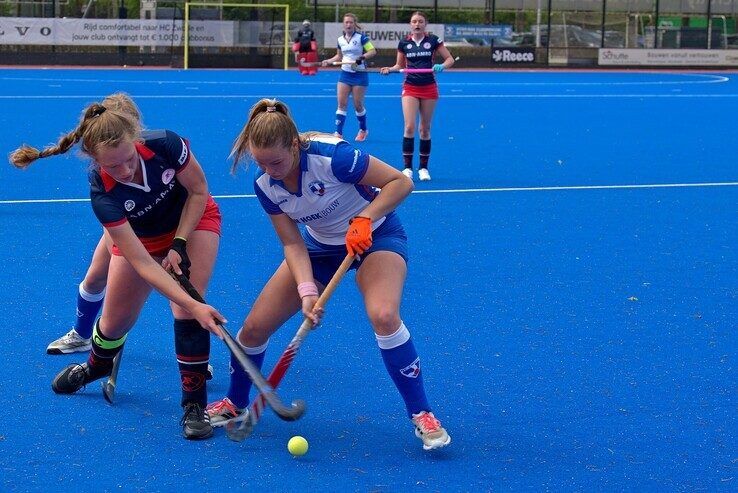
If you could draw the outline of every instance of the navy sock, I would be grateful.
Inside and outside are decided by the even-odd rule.
[[[343,134],[343,130],[346,118],[346,112],[342,110],[337,110],[336,113],[336,118],[335,122],[336,126],[336,133],[337,133],[341,135]]]
[[[410,334],[403,322],[400,327],[394,334],[387,336],[376,336],[385,366],[392,379],[404,400],[409,418],[422,411],[431,411],[424,388],[420,365],[420,361],[411,339]]]
[[[230,368],[230,384],[227,396],[236,407],[240,409],[246,408],[249,403],[249,394],[252,384],[252,382],[236,358],[231,353]],[[263,363],[268,342],[256,348],[242,346],[248,358],[261,370]],[[238,335],[236,339],[238,342]]]
[[[404,163],[405,168],[408,168],[412,169],[412,163],[414,151],[414,137],[403,137],[402,147],[402,151]]]
[[[419,149],[419,156],[420,168],[427,168],[430,154],[431,150],[431,139],[424,140],[426,139],[421,139]]]
[[[210,347],[210,333],[201,327],[195,319],[174,319],[175,347],[180,374],[182,393],[182,407],[191,402],[198,403],[205,408],[207,404],[207,394],[206,381]]]
[[[118,339],[111,339],[102,334],[99,328],[99,318],[94,325],[94,332],[91,338],[91,350],[88,359],[88,364],[91,376],[96,379],[111,373],[114,358],[123,348],[127,334]]]
[[[88,339],[91,337],[96,319],[104,300],[105,293],[105,289],[100,293],[95,294],[87,292],[84,288],[81,282],[78,289],[76,312],[76,319],[74,327],[75,331],[83,338]]]
[[[359,127],[362,131],[367,129],[367,119],[366,114],[367,112],[365,108],[362,113],[356,112],[356,115],[359,123]]]

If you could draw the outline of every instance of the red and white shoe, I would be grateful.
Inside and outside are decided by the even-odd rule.
[[[217,427],[225,426],[228,423],[243,414],[244,410],[236,407],[227,396],[222,399],[211,403],[206,407],[206,411],[210,418],[210,422],[212,426]]]
[[[355,140],[357,142],[361,142],[365,141],[368,135],[368,130],[359,130],[358,134],[356,135]]]
[[[412,415],[412,421],[415,426],[415,434],[423,443],[423,450],[430,450],[443,447],[451,443],[451,437],[441,425],[440,421],[430,412],[423,411]]]

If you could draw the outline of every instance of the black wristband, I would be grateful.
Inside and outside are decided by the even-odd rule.
[[[179,267],[185,277],[189,278],[189,268],[191,265],[187,252],[186,248],[187,240],[181,237],[175,237],[172,243],[171,249],[175,251],[180,256],[181,260],[179,264]]]

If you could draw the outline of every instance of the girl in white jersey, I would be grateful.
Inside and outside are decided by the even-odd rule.
[[[285,103],[264,98],[251,109],[248,121],[234,144],[235,167],[242,157],[250,157],[261,170],[255,181],[255,192],[262,206],[268,214],[284,248],[285,259],[261,291],[237,336],[238,341],[255,364],[261,367],[269,337],[299,310],[317,324],[323,313],[314,307],[318,297],[348,253],[355,256],[356,279],[386,367],[405,403],[407,412],[426,451],[450,444],[449,435],[432,413],[425,393],[419,359],[407,328],[400,318],[399,309],[406,274],[407,240],[402,226],[394,210],[413,189],[412,181],[390,166],[333,136],[315,133],[299,134]],[[213,426],[221,426],[247,411],[251,383],[236,360],[231,359],[231,384],[226,398],[207,406]],[[296,223],[305,224],[302,234]]]
[[[368,74],[364,71],[354,71],[353,64],[360,68],[365,68],[365,60],[372,58],[376,55],[376,50],[367,36],[359,31],[361,27],[355,14],[346,13],[343,18],[343,34],[338,38],[337,53],[329,59],[323,61],[321,65],[326,66],[336,61],[344,62],[341,66],[341,73],[337,86],[337,95],[338,105],[335,122],[336,126],[335,135],[342,138],[344,124],[346,117],[349,94],[353,96],[355,111],[359,124],[360,129],[355,139],[359,142],[364,141],[368,134],[366,118],[366,109],[364,103],[365,95],[368,85]]]

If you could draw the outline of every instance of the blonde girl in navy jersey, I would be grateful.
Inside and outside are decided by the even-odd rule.
[[[357,142],[364,141],[368,137],[366,108],[364,103],[365,95],[369,82],[367,73],[360,70],[365,68],[365,61],[376,55],[376,50],[367,36],[360,32],[361,27],[355,14],[346,13],[343,18],[343,33],[338,39],[337,53],[332,57],[322,62],[322,66],[327,66],[334,62],[344,62],[341,66],[341,73],[337,86],[337,95],[338,105],[335,122],[336,126],[335,135],[342,138],[344,125],[346,119],[349,95],[353,96],[354,106],[360,129],[355,138]],[[354,70],[354,65],[361,71]]]
[[[326,285],[348,253],[358,257],[351,268],[356,269],[356,281],[385,366],[404,402],[407,414],[426,450],[442,447],[450,443],[450,437],[432,412],[425,392],[421,364],[409,331],[400,317],[400,306],[407,269],[407,237],[395,210],[412,190],[413,184],[396,169],[340,139],[326,134],[299,133],[286,105],[276,100],[263,99],[255,105],[233,148],[236,164],[242,158],[251,158],[259,168],[254,185],[257,198],[270,219],[283,247],[285,259],[263,288],[236,338],[257,367],[262,366],[269,337],[298,311],[318,322],[323,312],[314,309],[319,293]],[[213,426],[223,425],[247,411],[251,383],[236,360],[231,360],[231,384],[226,397],[208,406]],[[302,233],[297,224],[305,226]]]
[[[168,274],[167,269],[191,277],[192,283],[201,291],[205,289],[213,268],[219,244],[221,219],[218,208],[210,195],[202,169],[185,140],[169,130],[142,132],[139,120],[128,113],[95,102],[84,110],[79,125],[56,144],[41,150],[24,145],[11,154],[10,160],[16,167],[25,168],[37,159],[65,153],[80,141],[82,151],[93,159],[93,166],[89,174],[91,205],[112,246],[107,278],[107,289],[101,315],[93,329],[91,350],[87,363],[68,365],[53,379],[52,388],[56,393],[67,394],[74,393],[90,382],[110,375],[115,356],[122,350],[128,332],[134,324],[153,287],[169,299],[174,318],[175,346],[180,370],[184,415],[181,421],[183,435],[189,439],[202,439],[212,435],[212,427],[204,407],[207,401],[206,380],[210,346],[209,331],[221,336],[217,323],[225,319],[211,306],[193,300]]]
[[[423,182],[431,179],[428,169],[428,163],[431,150],[431,123],[439,95],[434,73],[407,73],[402,89],[402,104],[404,123],[402,150],[405,168],[403,172],[408,178],[413,178],[413,167],[414,141],[417,119],[420,114],[419,137],[420,135],[418,177]],[[410,23],[411,33],[403,40],[399,42],[395,66],[380,69],[381,74],[386,75],[393,71],[406,68],[417,69],[431,69],[435,72],[440,72],[454,65],[454,59],[438,36],[426,33],[427,17],[421,12],[417,11],[412,14]],[[436,53],[443,59],[442,63],[433,64]]]
[[[83,280],[79,285],[76,306],[76,317],[74,325],[67,333],[50,343],[47,348],[47,354],[67,354],[75,352],[85,352],[90,350],[93,326],[103,302],[107,280],[108,268],[110,263],[112,243],[108,237],[103,233],[94,251],[92,259]],[[130,97],[124,93],[115,93],[106,97],[101,103],[106,109],[119,111],[127,114],[140,122],[141,116],[139,109]]]

